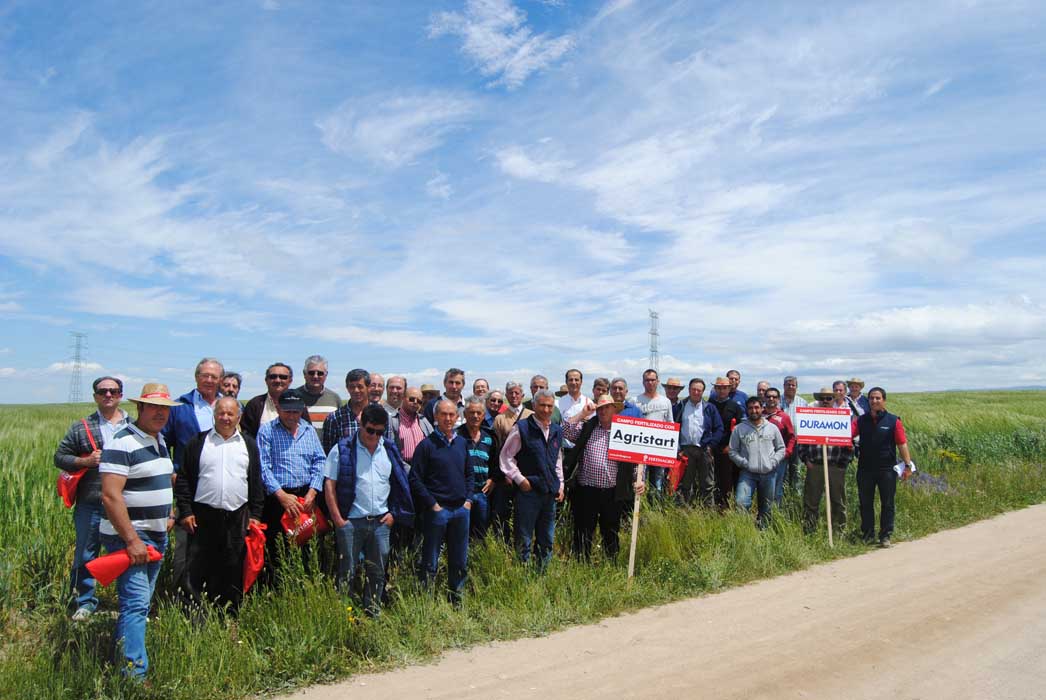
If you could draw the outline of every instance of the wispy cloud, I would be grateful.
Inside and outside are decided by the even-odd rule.
[[[337,153],[363,158],[388,167],[398,168],[439,147],[452,132],[465,126],[476,114],[479,106],[475,100],[450,94],[435,93],[426,95],[373,97],[360,100],[350,100],[316,122],[325,145]]]
[[[433,15],[429,29],[430,36],[455,35],[462,39],[462,52],[475,63],[483,75],[496,78],[489,85],[503,85],[510,89],[518,88],[534,73],[552,65],[574,47],[576,38],[570,33],[559,36],[534,33],[527,24],[527,15],[510,0],[467,0],[464,12],[441,12]]]

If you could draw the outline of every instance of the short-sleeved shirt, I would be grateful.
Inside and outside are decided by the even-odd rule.
[[[645,394],[641,394],[636,397],[636,402],[641,412],[644,419],[654,420],[666,422],[673,422],[673,413],[672,404],[667,397],[660,395],[650,398]]]
[[[155,540],[165,536],[173,498],[173,491],[171,479],[174,469],[169,453],[161,435],[155,438],[145,433],[134,423],[129,423],[126,427],[115,434],[111,442],[104,446],[98,470],[101,474],[110,473],[126,477],[123,495],[131,525],[137,531]],[[119,536],[108,517],[101,519],[99,530],[102,534]]]

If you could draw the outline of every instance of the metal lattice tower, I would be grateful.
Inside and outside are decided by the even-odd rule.
[[[650,346],[649,367],[659,372],[659,317],[656,311],[649,309],[650,323],[650,329],[649,333],[650,339]]]
[[[83,401],[82,390],[82,368],[85,352],[87,348],[87,334],[78,332],[70,332],[70,342],[72,353],[72,373],[70,378],[69,393],[69,403],[78,403]]]

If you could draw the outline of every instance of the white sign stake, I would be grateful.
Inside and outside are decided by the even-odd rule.
[[[830,547],[834,548],[832,520],[828,465],[827,452],[827,445],[822,445],[823,465],[824,475],[825,497],[826,514],[828,531],[828,538]]]

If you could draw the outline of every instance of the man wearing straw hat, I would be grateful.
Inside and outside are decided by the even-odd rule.
[[[731,433],[744,418],[744,414],[741,408],[731,396],[732,384],[730,379],[720,376],[714,382],[714,393],[709,400],[719,413],[723,429],[722,437],[712,448],[714,463],[714,477],[715,485],[713,495],[715,505],[722,510],[726,509],[737,480],[738,471],[729,457],[729,441]]]
[[[674,408],[684,404],[686,399],[680,399],[680,395],[684,386],[681,380],[675,377],[670,377],[662,385],[666,396]]]
[[[870,411],[870,404],[868,398],[862,392],[865,382],[855,376],[847,381],[848,393],[847,399],[851,406],[857,408],[856,412],[858,416],[863,415]]]
[[[825,490],[822,450],[822,446],[799,444],[797,448],[799,458],[806,466],[806,476],[803,488],[803,526],[806,533],[812,533],[816,529],[821,507],[821,500]],[[852,446],[828,445],[827,452],[829,488],[833,531],[840,534],[844,530],[847,518],[845,488],[846,470],[855,453]],[[813,395],[819,407],[831,407],[834,399],[834,394],[830,388],[825,387]]]
[[[168,420],[171,407],[182,405],[179,401],[172,400],[167,385],[149,382],[143,386],[140,397],[128,399],[136,404],[138,415],[136,420],[119,431],[103,449],[99,466],[102,483],[102,500],[106,514],[100,524],[101,542],[108,552],[126,550],[132,564],[117,580],[119,613],[113,637],[122,674],[143,679],[148,669],[148,659],[145,643],[146,622],[161,562],[149,562],[147,546],[151,545],[162,554],[166,547],[168,531],[173,524],[171,517],[173,463],[161,433]]]
[[[565,436],[574,440],[574,447],[564,455],[564,471],[575,484],[572,495],[572,505],[574,510],[573,549],[575,556],[587,561],[590,557],[596,526],[600,528],[605,558],[614,558],[619,550],[619,534],[622,512],[622,503],[633,498],[632,487],[642,495],[645,484],[635,485],[635,464],[612,461],[607,458],[609,440],[613,417],[623,407],[607,395],[601,395],[595,402],[565,421],[562,427]],[[594,412],[597,418],[589,420]]]

